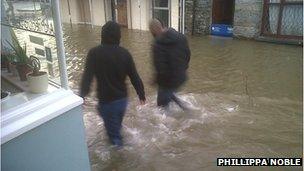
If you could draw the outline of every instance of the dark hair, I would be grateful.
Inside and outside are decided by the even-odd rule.
[[[118,23],[112,21],[108,21],[102,28],[102,30],[101,34],[102,40],[101,42],[105,44],[118,44],[120,43],[121,33],[119,24],[116,24]]]

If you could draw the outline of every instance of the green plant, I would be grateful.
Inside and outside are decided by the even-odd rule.
[[[16,39],[17,38],[13,37],[13,41],[15,42],[14,45],[8,41],[7,42],[13,50],[15,54],[15,60],[17,63],[24,64],[28,64],[29,62],[29,58],[26,53],[26,44],[25,44],[23,49],[20,44]]]
[[[9,54],[5,54],[5,57],[8,62],[12,63],[16,63],[17,61],[16,55],[11,53],[7,53]]]

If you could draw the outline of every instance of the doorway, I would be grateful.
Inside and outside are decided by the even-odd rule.
[[[234,15],[235,0],[213,0],[212,15],[212,24],[218,24],[233,25]]]
[[[116,7],[115,5],[116,13],[116,19],[117,23],[121,25],[122,26],[128,27],[126,26],[128,26],[127,13],[127,0],[115,0],[116,2]]]

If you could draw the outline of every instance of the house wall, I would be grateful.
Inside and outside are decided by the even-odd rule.
[[[61,0],[59,1],[60,3],[60,7],[61,17],[61,21],[64,23],[69,23],[70,21],[69,11],[67,10],[69,10],[68,7],[68,0]]]
[[[63,23],[69,23],[70,19],[68,7],[68,1],[69,1],[70,5],[71,19],[72,23],[91,23],[94,25],[103,26],[107,21],[112,20],[111,5],[111,1],[107,0],[92,0],[91,8],[92,14],[90,12],[90,7],[89,0],[84,0],[86,1],[80,0],[61,0],[61,17]],[[148,0],[127,0],[128,24],[128,28],[130,29],[149,30],[149,21],[152,17],[152,1]],[[171,16],[170,21],[171,19],[171,26],[177,30],[179,26],[179,7],[178,0],[171,0]],[[90,20],[92,16],[92,21]]]
[[[128,10],[127,10],[129,14],[128,15],[128,24],[128,28],[131,29],[147,30],[150,28],[148,27],[149,19],[153,17],[150,15],[151,7],[151,2],[153,1],[145,0],[129,0],[127,5]],[[131,24],[132,21],[132,26]]]
[[[262,17],[263,9],[263,1],[261,0],[235,0],[235,4],[234,23],[234,35],[237,36],[245,37],[250,38],[256,37],[260,35]]]
[[[262,17],[263,7],[263,0],[235,0],[234,23],[233,22],[234,28],[234,36],[238,36],[250,38],[256,37],[260,35],[260,30]],[[198,34],[206,35],[210,34],[210,26],[212,22],[212,0],[186,0],[186,7],[185,24],[187,29],[187,33],[191,33]],[[194,23],[194,29],[193,26],[193,21]]]
[[[212,0],[186,0],[185,3],[185,20],[186,32],[189,33],[199,34],[206,35],[210,33],[210,29],[212,14]],[[193,21],[194,23],[194,28],[193,25]]]
[[[149,22],[151,18],[152,20],[152,1],[148,0],[129,0],[127,1],[128,21],[128,28],[130,29],[149,30]],[[179,5],[178,0],[171,0],[171,5],[170,3],[171,9],[171,14],[170,18],[171,22],[171,27],[177,30],[178,30],[179,24]]]
[[[91,23],[91,18],[89,1],[77,0],[62,0],[60,1],[61,19],[63,23],[70,23],[70,19],[71,17],[71,22],[75,24],[80,23]],[[68,1],[70,6],[70,11],[71,15],[69,14],[69,10]]]
[[[91,23],[91,19],[90,6],[89,1],[91,0],[77,0],[78,2],[79,8],[80,6],[80,11],[79,11],[81,15],[79,16],[81,16],[80,21],[80,23]]]
[[[178,0],[171,0],[171,27],[177,30],[179,29],[179,4]]]
[[[1,170],[10,171],[19,171],[23,170],[28,171],[59,171],[63,170],[80,171],[90,171],[90,166],[86,142],[85,137],[85,133],[83,119],[83,115],[81,105],[75,108],[21,135],[1,145]]]
[[[112,20],[111,8],[111,4],[110,1],[106,0],[92,0],[92,24],[95,25],[100,26],[104,25],[107,21]]]
[[[188,34],[192,34],[193,26],[193,5],[194,1],[192,0],[185,0],[185,33]]]

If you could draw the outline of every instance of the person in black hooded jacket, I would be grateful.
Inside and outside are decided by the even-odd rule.
[[[128,75],[139,97],[141,105],[145,103],[145,95],[143,83],[137,72],[132,56],[127,50],[119,46],[121,37],[120,26],[116,23],[112,21],[108,21],[102,28],[102,41],[100,45],[91,49],[88,54],[85,66],[85,68],[81,83],[80,96],[84,98],[89,92],[91,83],[94,77],[96,77],[97,83],[97,88],[99,103],[98,109],[101,116],[103,118],[105,127],[111,143],[118,146],[122,146],[122,137],[120,133],[123,118],[127,105],[127,87],[125,82]]]
[[[180,99],[176,97],[175,93],[187,79],[186,71],[189,63],[191,54],[186,37],[172,28],[164,28],[159,20],[154,19],[150,21],[150,30],[155,39],[152,48],[153,57],[153,61],[156,72],[156,76],[155,81],[158,85],[158,89],[157,104],[159,106],[166,107],[172,101],[176,102],[182,109],[186,109]]]

